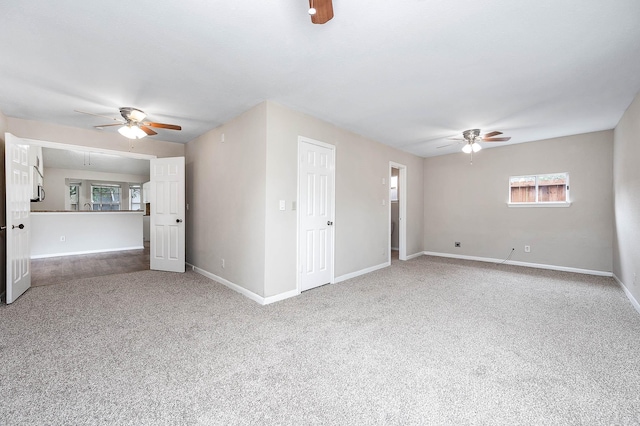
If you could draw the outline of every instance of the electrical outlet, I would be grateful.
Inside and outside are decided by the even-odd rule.
[[[225,259],[221,259],[221,265],[224,270],[225,267]]]
[[[526,253],[530,253],[531,249],[532,248],[528,245],[525,245],[524,248],[524,252]]]
[[[65,242],[66,241],[66,237],[65,236],[61,236],[60,239],[61,242]]]
[[[454,243],[455,247],[461,247],[461,243],[460,242],[456,242]]]

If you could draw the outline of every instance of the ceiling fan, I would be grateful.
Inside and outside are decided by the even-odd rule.
[[[309,0],[309,10],[308,12],[311,17],[312,24],[324,24],[333,18],[334,14],[332,4],[332,0]]]
[[[504,142],[509,141],[512,137],[495,137],[504,133],[497,131],[492,131],[480,136],[480,129],[470,129],[462,132],[462,138],[458,137],[454,137],[446,138],[450,140],[463,141],[464,145],[462,151],[466,153],[477,152],[482,148],[478,142],[478,141],[489,142]],[[454,144],[449,144],[447,145],[440,146],[436,148],[445,148]]]
[[[130,139],[140,139],[146,136],[152,136],[158,134],[150,127],[174,130],[181,130],[181,126],[147,121],[143,121],[146,117],[146,113],[139,109],[131,107],[123,107],[118,110],[124,119],[119,119],[98,114],[76,110],[75,111],[79,113],[112,119],[118,123],[99,125],[93,127],[100,129],[106,127],[117,126],[121,126],[118,130],[119,133]]]

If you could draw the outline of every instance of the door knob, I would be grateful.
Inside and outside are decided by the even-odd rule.
[[[331,221],[327,221],[327,225],[329,226],[333,225],[333,222]]]
[[[15,229],[16,227],[20,229],[24,229],[25,226],[22,224],[17,225],[19,226],[12,225],[12,229]]]
[[[182,221],[182,219],[176,219],[176,223],[181,223]]]

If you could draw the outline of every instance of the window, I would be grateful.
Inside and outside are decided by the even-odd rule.
[[[569,205],[569,177],[568,173],[552,173],[548,174],[510,177],[509,182],[509,205]]]
[[[120,210],[121,196],[121,189],[119,185],[97,184],[91,184],[91,200],[92,210],[99,210],[103,211],[116,210]]]
[[[129,184],[130,204],[130,210],[142,210],[142,189],[141,184]]]
[[[398,176],[391,176],[390,187],[390,198],[392,202],[397,202],[398,200]]]
[[[72,182],[74,183],[69,183],[69,209],[74,211],[78,211],[79,209],[79,197],[80,183],[76,182]]]

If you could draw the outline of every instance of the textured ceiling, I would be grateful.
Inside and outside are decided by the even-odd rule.
[[[118,117],[117,107],[132,106],[145,110],[151,120],[181,125],[183,132],[159,130],[158,139],[185,143],[265,100],[272,100],[370,138],[425,157],[457,151],[459,146],[436,148],[449,142],[445,138],[469,128],[503,131],[515,143],[613,128],[640,88],[640,0],[538,0],[534,1],[420,0],[334,0],[335,17],[325,25],[312,25],[307,14],[307,0],[230,1],[226,0],[104,1],[56,0],[0,1],[0,110],[8,116],[86,128],[105,123],[103,119],[75,113],[76,109]]]

